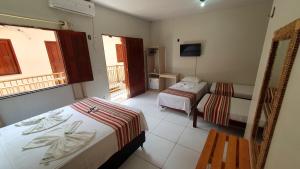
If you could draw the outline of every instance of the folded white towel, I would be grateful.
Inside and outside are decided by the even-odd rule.
[[[85,146],[88,142],[92,140],[92,139],[95,135],[95,132],[87,132],[81,131],[83,132],[78,132],[71,134],[66,134],[65,137],[61,137],[51,144],[49,148],[41,161],[41,163],[47,163],[63,158],[72,154],[76,152]]]
[[[70,134],[74,133],[77,129],[83,122],[84,121],[77,121],[73,122],[70,126],[69,124],[65,129],[65,134]]]
[[[49,129],[58,125],[68,120],[72,115],[72,113],[63,113],[63,110],[57,110],[59,111],[52,112],[47,116],[34,117],[30,119],[19,122],[19,123],[15,125],[19,127],[24,126],[33,126],[23,131],[23,133],[21,134],[25,135],[29,134],[43,131]]]
[[[188,82],[182,82],[178,84],[179,87],[187,89],[193,89],[196,85],[196,83]]]
[[[196,86],[193,84],[189,84],[182,86],[186,89],[192,89]]]
[[[35,117],[28,119],[20,122],[14,125],[18,127],[24,126],[28,126],[36,124],[40,122],[41,120],[45,118],[46,117]]]
[[[82,121],[76,121],[71,124],[65,125],[61,127],[55,129],[48,132],[44,135],[36,138],[23,147],[23,150],[25,150],[42,147],[46,146],[50,146],[41,161],[44,164],[52,161],[57,160],[72,154],[73,153],[79,150],[83,147],[88,144],[88,142],[92,140],[92,139],[95,135],[95,131],[93,132],[84,132],[86,131],[75,132],[78,127],[82,124]]]
[[[18,127],[24,126],[28,126],[33,125],[38,123],[43,119],[47,118],[47,116],[43,115],[42,117],[41,115],[39,116],[30,118],[22,121],[14,125]],[[59,110],[51,111],[48,115],[48,117],[58,116],[60,114],[65,110],[61,109]]]

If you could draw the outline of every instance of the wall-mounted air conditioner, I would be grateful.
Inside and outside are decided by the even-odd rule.
[[[91,17],[94,17],[95,15],[95,6],[93,2],[91,2],[83,0],[49,0],[49,6],[53,8],[58,9],[65,11],[74,13]]]

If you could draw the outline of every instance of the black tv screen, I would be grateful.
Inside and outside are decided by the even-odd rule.
[[[201,55],[201,44],[199,43],[195,43],[197,44],[184,44],[180,45],[180,56],[185,57],[189,57],[194,56],[196,57]]]

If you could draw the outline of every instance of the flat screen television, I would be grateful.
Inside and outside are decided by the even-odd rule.
[[[185,57],[199,57],[201,54],[201,43],[197,43],[193,44],[181,44],[180,47],[180,56]]]

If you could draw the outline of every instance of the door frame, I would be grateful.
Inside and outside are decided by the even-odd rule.
[[[125,60],[127,60],[127,54],[128,53],[124,52],[124,56],[123,60],[124,66],[125,82],[126,94],[127,96],[125,97],[129,98],[130,94],[129,82],[128,77],[128,70],[127,66],[129,65],[125,64]],[[104,44],[103,37],[103,36],[114,37],[120,38],[122,43],[120,44],[124,45],[122,41],[122,38],[124,38],[124,36],[117,36],[109,34],[101,34],[102,45],[103,49],[103,55],[105,56]],[[126,45],[124,49],[123,47],[123,50],[126,50]],[[105,60],[105,65],[106,64],[106,58]],[[107,65],[104,66],[106,66],[106,70],[107,69]],[[109,84],[109,79],[108,82]]]
[[[127,63],[127,52],[126,52],[124,60],[125,77],[125,83],[127,92],[127,96],[129,99],[131,95],[130,92],[129,80],[128,76],[129,78],[128,71],[128,66],[129,65],[125,64],[125,59]],[[147,61],[145,53],[145,47],[143,44],[143,50],[144,64],[144,68],[145,84],[145,90],[147,90],[147,76],[146,63]],[[122,39],[123,38],[135,38],[144,40],[142,39],[144,38],[138,37],[133,37],[118,35],[114,35],[107,33],[103,33],[101,34],[101,38],[104,36],[114,37],[118,37]],[[103,53],[105,57],[105,52],[103,49]],[[102,43],[103,43],[103,39],[102,38]],[[102,44],[103,47],[104,44]],[[125,48],[126,50],[126,45]]]

